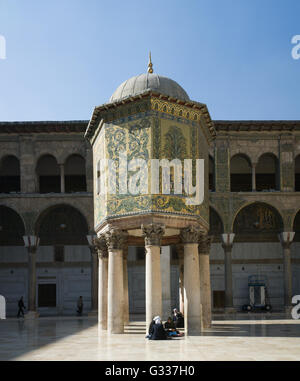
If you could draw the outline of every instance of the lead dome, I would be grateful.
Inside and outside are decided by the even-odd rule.
[[[148,90],[156,91],[162,94],[182,100],[189,101],[189,97],[186,92],[178,83],[171,79],[157,74],[148,72],[131,78],[122,83],[111,96],[109,101],[114,102],[118,101],[127,97],[134,96],[142,93]]]

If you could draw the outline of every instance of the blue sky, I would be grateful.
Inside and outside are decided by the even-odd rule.
[[[206,103],[213,119],[300,119],[300,60],[293,60],[291,54],[291,37],[300,33],[300,0],[139,0],[0,0],[0,34],[6,38],[6,60],[0,60],[0,120],[64,120],[89,119],[95,106],[106,102],[120,83],[135,75],[146,72],[149,50],[151,50],[155,72],[174,79],[186,90],[192,100]]]

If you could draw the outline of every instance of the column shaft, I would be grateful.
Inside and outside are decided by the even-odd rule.
[[[61,193],[65,193],[65,175],[64,164],[60,164],[60,169],[61,185]]]
[[[231,246],[226,246],[224,247],[225,259],[225,308],[233,308],[233,298],[232,277],[232,263]]]
[[[36,311],[36,250],[30,249],[28,251],[28,278],[29,283],[28,292],[28,312],[32,312]]]
[[[252,166],[252,191],[255,192],[256,190],[256,166],[254,163]]]
[[[161,271],[162,293],[162,317],[165,321],[170,315],[171,317],[171,271],[170,267],[171,251],[171,247],[169,246],[162,246],[161,249]]]
[[[108,269],[108,321],[107,328],[109,333],[124,333],[124,323],[123,319],[124,315],[123,309],[124,303],[123,276],[123,266],[122,249],[115,249],[109,248]]]
[[[127,325],[129,324],[129,303],[128,284],[128,274],[127,257],[128,247],[125,252],[125,250],[124,249],[123,258],[123,280],[124,300],[124,324]]]
[[[200,280],[200,293],[202,309],[203,325],[204,328],[209,328],[211,325],[211,293],[210,270],[210,266],[209,253],[205,254],[200,254],[199,257]]]
[[[99,255],[99,260],[98,264],[99,268],[99,276],[98,280],[99,284],[98,289],[98,321],[100,328],[100,329],[105,330],[107,329],[107,312],[108,290],[108,258],[102,256],[101,258]]]
[[[290,244],[284,245],[283,251],[284,255],[284,301],[285,307],[289,308],[291,306],[292,294],[292,279],[291,262],[291,258],[290,245],[288,245]]]
[[[154,316],[161,316],[162,312],[162,292],[161,279],[160,256],[160,246],[148,245],[146,247],[146,331]]]
[[[93,311],[97,310],[98,306],[98,258],[97,251],[93,248],[91,248],[91,298],[91,305],[92,311]]]
[[[198,251],[198,243],[185,243],[184,246],[184,298],[185,320],[185,329],[186,333],[197,333],[201,332],[202,326],[200,292],[199,266]]]

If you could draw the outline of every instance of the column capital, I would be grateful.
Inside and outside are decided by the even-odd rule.
[[[204,230],[203,230],[198,226],[191,225],[187,227],[180,230],[180,238],[182,243],[184,244],[193,243],[197,243],[198,245],[199,239],[199,235],[204,233]]]
[[[23,235],[24,244],[30,254],[35,254],[37,251],[39,245],[40,239],[39,237],[32,235],[25,235],[24,237]]]
[[[283,232],[279,234],[279,239],[283,248],[289,248],[293,241],[295,234],[295,232]]]
[[[233,244],[233,242],[235,235],[234,233],[225,233],[221,235],[222,241],[222,246],[225,251],[231,251]]]
[[[108,249],[109,250],[123,250],[125,244],[127,240],[128,234],[125,230],[120,230],[122,229],[112,227],[105,233],[105,237]]]
[[[199,241],[198,250],[199,255],[209,255],[210,251],[210,248],[212,240],[212,236],[206,235],[200,235]]]
[[[99,260],[101,259],[108,258],[108,251],[105,237],[106,236],[102,235],[99,237],[95,237],[93,241],[94,247],[96,248],[98,255]]]
[[[161,239],[165,231],[165,229],[164,225],[157,224],[151,223],[152,224],[145,225],[141,225],[142,233],[145,238],[145,245],[148,246],[161,246]]]

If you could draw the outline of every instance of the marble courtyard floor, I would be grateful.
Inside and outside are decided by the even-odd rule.
[[[102,332],[98,332],[97,321],[90,318],[62,317],[40,318],[34,321],[12,318],[0,321],[0,360],[110,360],[120,361],[133,360],[156,360],[160,361],[179,360],[192,360],[196,361],[209,360],[227,361],[252,360],[278,361],[283,360],[300,360],[300,320],[287,319],[284,315],[267,314],[245,315],[215,315],[212,327],[204,332],[199,336],[192,336],[164,341],[149,341],[145,339],[145,323],[140,321],[131,322],[126,329],[126,334],[109,336]]]

